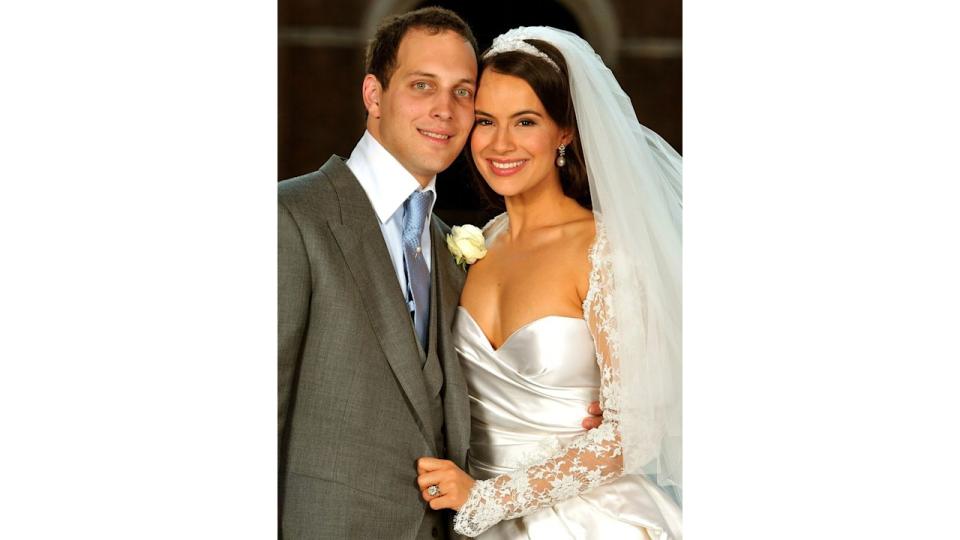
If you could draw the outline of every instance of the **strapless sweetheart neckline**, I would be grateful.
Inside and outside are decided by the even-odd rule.
[[[579,321],[586,325],[586,321],[583,318],[559,315],[548,315],[534,319],[522,325],[515,330],[501,343],[499,347],[494,347],[487,335],[466,308],[458,305],[457,309],[465,315],[472,325],[479,333],[483,337],[483,341],[490,350],[496,353],[505,348],[512,339],[523,331],[528,329],[535,324],[544,321],[554,319],[565,319],[575,321]]]

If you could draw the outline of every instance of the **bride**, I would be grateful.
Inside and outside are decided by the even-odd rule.
[[[472,431],[468,474],[446,459],[423,458],[418,461],[418,483],[430,507],[455,509],[454,528],[460,534],[490,538],[640,538],[661,540],[681,538],[680,303],[680,156],[657,135],[639,124],[628,97],[588,44],[574,34],[547,27],[520,28],[499,36],[484,54],[469,155],[493,196],[502,198],[507,210],[484,227],[487,255],[470,267],[454,326],[455,344],[467,378],[471,400]],[[598,396],[605,413],[601,427],[587,431],[569,421]]]

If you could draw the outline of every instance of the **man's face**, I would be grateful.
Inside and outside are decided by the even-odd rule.
[[[415,177],[424,185],[435,175],[449,167],[464,146],[474,122],[474,98],[477,70],[475,54],[470,44],[456,32],[446,31],[433,35],[419,29],[410,29],[402,39],[397,56],[397,64],[387,88],[383,89],[374,76],[368,75],[364,82],[364,100],[369,114],[367,128],[376,139]]]

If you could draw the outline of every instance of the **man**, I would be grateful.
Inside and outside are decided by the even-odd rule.
[[[416,483],[416,460],[423,456],[446,457],[464,467],[469,439],[469,409],[464,380],[451,344],[450,328],[464,277],[445,247],[446,226],[430,214],[435,198],[435,175],[452,164],[466,141],[473,123],[473,97],[477,76],[477,45],[469,27],[452,12],[431,7],[386,20],[368,48],[362,95],[368,112],[367,130],[347,162],[334,155],[319,171],[279,184],[279,409],[280,529],[283,538],[431,538],[447,536],[447,516],[426,507]]]
[[[347,161],[334,155],[316,172],[279,183],[279,334],[279,452],[280,526],[282,538],[447,538],[449,514],[431,510],[419,495],[416,461],[425,455],[449,459],[465,468],[470,420],[465,382],[452,344],[451,327],[465,276],[444,245],[448,227],[431,213],[435,197],[435,176],[451,164],[466,142],[474,121],[473,98],[477,77],[477,44],[469,28],[455,13],[437,8],[426,8],[385,20],[368,48],[361,95],[368,113],[366,131]]]

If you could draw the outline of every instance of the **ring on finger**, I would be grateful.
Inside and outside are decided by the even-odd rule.
[[[431,497],[436,497],[440,495],[441,494],[439,489],[437,485],[432,485],[428,487],[427,492]]]

